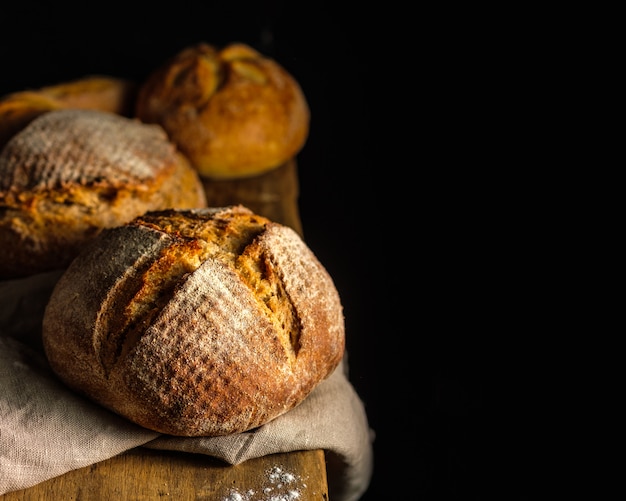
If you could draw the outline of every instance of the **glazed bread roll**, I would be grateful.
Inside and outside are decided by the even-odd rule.
[[[103,231],[71,264],[57,283],[46,308],[43,323],[44,350],[53,370],[67,385],[109,409],[146,428],[176,436],[219,436],[254,429],[295,407],[338,366],[344,352],[344,319],[339,295],[329,274],[299,236],[290,228],[265,219],[242,206],[220,208],[150,212],[125,225]]]
[[[79,79],[31,90],[15,92],[2,97],[0,101],[0,150],[12,136],[22,129],[36,117],[47,111],[67,108],[92,109],[130,116],[134,113],[134,105],[136,97],[137,85],[129,80],[103,75],[90,75]]]
[[[22,130],[11,138],[0,153],[0,246],[3,258],[0,262],[0,279],[15,278],[66,267],[86,241],[92,239],[104,228],[122,224],[147,211],[170,208],[197,208],[206,206],[206,197],[197,173],[177,150],[159,126],[143,124],[137,120],[102,111],[73,109],[62,109],[46,112],[34,119]]]
[[[159,123],[203,177],[214,179],[230,179],[254,176],[278,167],[294,157],[304,145],[309,131],[309,108],[301,88],[294,78],[280,65],[244,44],[233,43],[220,50],[206,43],[201,43],[183,50],[155,71],[140,85],[136,106],[136,116],[146,123]]]

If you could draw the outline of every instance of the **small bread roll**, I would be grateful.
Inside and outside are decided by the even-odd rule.
[[[67,108],[92,109],[130,116],[134,113],[134,104],[138,85],[128,80],[107,76],[91,75],[75,80],[61,83],[32,90],[27,90],[9,94],[0,98],[0,150],[9,139],[36,117],[47,111]]]
[[[268,422],[300,404],[340,363],[345,348],[343,311],[339,296],[330,275],[294,230],[257,215],[242,206],[220,208],[150,212],[121,227],[104,230],[70,265],[55,286],[43,317],[43,339],[45,352],[53,370],[70,387],[103,406],[146,428],[176,436],[215,436],[243,432]]]
[[[110,113],[92,110],[64,109],[46,112],[34,119],[21,131],[12,137],[0,153],[0,246],[2,253],[0,264],[0,279],[15,278],[66,267],[86,242],[94,237],[104,228],[122,224],[149,210],[206,207],[206,199],[203,187],[197,173],[177,150],[160,127]]]
[[[281,166],[296,155],[304,145],[309,131],[309,108],[301,88],[294,78],[280,65],[244,44],[231,44],[220,50],[208,44],[202,43],[183,50],[153,72],[139,88],[136,106],[136,116],[144,122],[161,124],[170,138],[189,159],[202,177],[214,179],[230,179],[254,176]]]

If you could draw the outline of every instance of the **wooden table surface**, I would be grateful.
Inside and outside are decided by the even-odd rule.
[[[324,452],[320,450],[282,453],[249,460],[238,465],[230,465],[205,455],[137,448],[105,461],[73,471],[38,484],[30,488],[12,492],[0,496],[0,501],[142,501],[168,499],[179,501],[196,500],[219,501],[329,501]]]

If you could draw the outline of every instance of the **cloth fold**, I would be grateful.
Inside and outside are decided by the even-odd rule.
[[[26,488],[69,471],[102,461],[136,447],[142,446],[154,449],[206,454],[232,464],[275,453],[301,450],[324,449],[327,455],[327,474],[331,499],[338,501],[357,501],[369,486],[373,465],[372,443],[375,435],[369,427],[364,405],[349,381],[347,359],[298,406],[287,413],[252,431],[228,436],[183,438],[164,435],[138,426],[71,391],[56,378],[45,359],[41,338],[41,321],[47,300],[61,272],[53,272],[24,279],[0,282],[0,494]]]

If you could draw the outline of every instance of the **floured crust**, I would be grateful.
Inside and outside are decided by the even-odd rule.
[[[176,149],[159,126],[146,124],[111,113],[92,110],[62,109],[48,112],[34,119],[8,142],[0,153],[0,243],[4,258],[0,263],[0,278],[13,278],[64,267],[73,259],[85,242],[95,237],[102,229],[122,224],[147,211],[168,208],[194,208],[206,206],[205,193],[197,173]]]
[[[43,344],[53,370],[71,387],[108,408],[145,427],[164,433],[182,436],[216,436],[246,431],[266,423],[296,406],[337,367],[344,353],[344,321],[340,299],[330,276],[294,230],[258,216],[242,206],[185,211],[151,212],[121,227],[105,230],[78,256],[59,281],[48,304],[43,321]]]
[[[309,130],[309,108],[302,90],[296,81],[283,67],[244,44],[234,43],[220,49],[208,44],[201,43],[184,49],[151,74],[140,87],[136,105],[136,115],[144,122],[161,124],[171,139],[189,159],[202,176],[214,179],[229,179],[253,176],[278,167],[295,156],[305,144]]]

